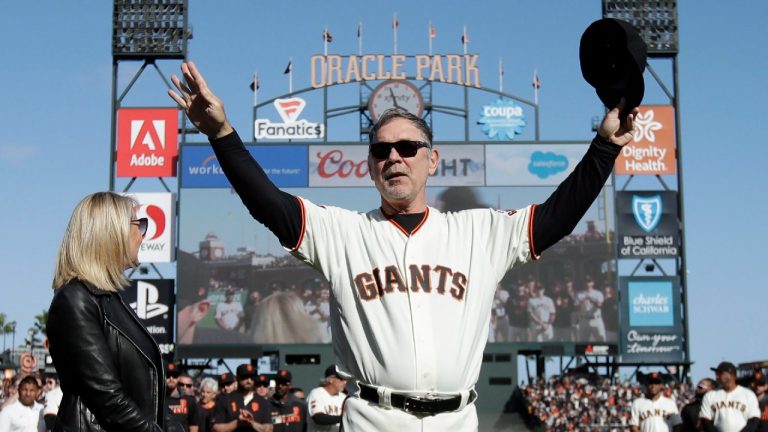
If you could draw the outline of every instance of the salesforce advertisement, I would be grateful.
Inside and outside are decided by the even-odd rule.
[[[680,288],[677,279],[673,277],[632,277],[620,279],[622,299],[622,314],[621,351],[623,361],[683,361],[684,344],[681,317]]]
[[[585,143],[576,143],[572,144],[510,144],[486,145],[486,185],[491,186],[509,185],[520,186],[557,186],[571,173],[587,151],[589,144]]]

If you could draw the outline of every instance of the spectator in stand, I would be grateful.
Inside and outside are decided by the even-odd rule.
[[[554,334],[553,325],[556,318],[556,312],[554,304],[551,298],[545,295],[544,287],[540,283],[535,283],[532,288],[532,296],[528,301],[527,309],[530,322],[530,340],[538,342],[544,342],[552,340]]]
[[[217,381],[209,377],[205,377],[200,384],[200,396],[199,405],[201,417],[201,430],[204,432],[213,432],[213,420],[219,388]]]
[[[336,365],[331,365],[325,371],[325,377],[320,386],[313,389],[310,393],[307,399],[307,407],[310,418],[308,422],[308,432],[334,432],[339,431],[344,400],[346,399],[345,388],[346,390],[347,379],[337,372]]]
[[[752,388],[758,400],[758,404],[760,413],[760,419],[757,431],[760,432],[768,432],[768,377],[761,372],[756,372],[753,377]]]
[[[244,308],[243,317],[241,325],[242,330],[247,332],[253,324],[261,303],[261,295],[259,291],[253,289],[250,293],[248,297],[248,302]]]
[[[689,403],[685,405],[681,411],[681,417],[683,422],[681,432],[693,432],[701,430],[701,424],[699,420],[699,413],[701,408],[701,404],[705,394],[714,389],[716,385],[713,379],[703,378],[697,385],[695,389],[695,399]]]
[[[613,342],[618,341],[618,327],[619,323],[618,312],[618,300],[615,288],[610,284],[604,284],[604,300],[602,310],[602,317],[605,325],[606,335],[606,341]]]
[[[166,394],[165,401],[167,409],[166,416],[166,429],[169,431],[175,431],[198,432],[202,423],[202,418],[198,410],[198,406],[194,396],[193,383],[191,377],[185,374],[181,374],[177,366],[173,363],[169,362],[166,368],[166,373],[168,377],[166,380]]]
[[[41,413],[43,406],[35,401],[40,391],[40,387],[36,378],[30,375],[25,377],[19,382],[18,389],[18,399],[5,407],[0,412],[0,431],[5,432],[45,432],[45,425]]]
[[[587,229],[585,233],[584,233],[582,237],[585,242],[598,241],[606,239],[604,233],[598,231],[596,225],[595,221],[589,220],[587,223]]]
[[[242,304],[238,301],[234,301],[235,290],[230,285],[225,292],[225,302],[221,302],[216,305],[215,314],[214,318],[217,325],[224,330],[236,330],[244,314],[244,313]]]
[[[680,417],[677,404],[671,399],[661,394],[665,385],[659,372],[653,372],[647,376],[646,382],[645,396],[632,401],[630,427],[631,432],[663,432],[680,431],[682,420]]]
[[[293,387],[288,391],[296,398],[304,402],[306,402],[306,397],[305,393],[303,389],[298,387]]]
[[[229,394],[234,392],[237,388],[237,383],[234,377],[231,373],[227,372],[220,375],[218,379],[219,389],[221,394]]]
[[[265,375],[261,374],[255,378],[255,393],[262,398],[268,400],[270,396],[271,384],[269,379]]]
[[[589,275],[585,279],[585,289],[576,294],[575,305],[578,314],[577,335],[577,341],[582,342],[589,342],[594,341],[601,342],[605,342],[605,328],[602,316],[601,310],[604,300],[603,294],[595,288],[595,282]]]
[[[528,342],[528,330],[529,320],[527,307],[528,303],[528,296],[526,292],[526,286],[520,282],[517,289],[517,293],[511,297],[507,304],[507,314],[510,326],[509,336],[507,340],[513,342]]]
[[[237,390],[229,394],[223,394],[217,399],[213,423],[213,432],[248,432],[252,431],[263,432],[268,432],[272,430],[272,422],[268,401],[255,394],[254,387],[256,372],[252,364],[241,364],[236,368],[237,378]]]
[[[573,305],[571,297],[566,293],[562,284],[556,283],[553,290],[553,297],[556,313],[555,320],[553,325],[554,329],[554,335],[553,339],[556,341],[573,341],[573,326],[572,321]]]
[[[489,342],[504,342],[508,341],[509,323],[506,306],[510,296],[508,291],[503,288],[502,284],[498,284],[494,299],[491,319],[489,333]]]
[[[275,432],[305,432],[307,428],[307,410],[305,404],[290,393],[292,378],[292,374],[286,370],[280,370],[276,377],[276,385],[275,392],[269,400],[273,430]]]
[[[63,397],[63,393],[59,385],[59,381],[57,375],[53,374],[47,374],[44,381],[44,401],[43,416],[45,424],[47,430],[52,430],[54,425],[60,404]]]
[[[699,416],[701,420],[704,431],[735,432],[754,432],[759,424],[760,412],[756,396],[752,391],[741,386],[736,383],[736,368],[731,362],[721,362],[716,368],[712,368],[715,373],[720,389],[711,391],[704,396]]]

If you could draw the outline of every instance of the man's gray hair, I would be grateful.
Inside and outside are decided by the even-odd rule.
[[[433,137],[432,130],[426,122],[421,118],[405,110],[397,108],[393,108],[385,111],[379,118],[375,124],[371,129],[369,133],[369,144],[375,143],[378,131],[386,124],[396,119],[404,119],[412,123],[422,134],[427,143],[432,147]]]
[[[219,389],[218,382],[212,378],[208,377],[206,377],[201,381],[200,388],[202,390],[207,387],[211,389],[213,392],[218,393]]]

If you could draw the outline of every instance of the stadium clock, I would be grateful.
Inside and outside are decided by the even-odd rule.
[[[408,81],[396,80],[390,80],[382,83],[374,89],[369,98],[369,110],[371,117],[374,122],[378,120],[379,116],[387,110],[394,108],[401,108],[417,116],[421,117],[424,106],[422,95],[416,86]]]

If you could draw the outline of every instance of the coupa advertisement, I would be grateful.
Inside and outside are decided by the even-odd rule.
[[[621,353],[623,361],[674,361],[683,360],[684,344],[681,321],[680,288],[676,278],[666,277],[634,277],[620,279],[622,294],[622,310]]]

